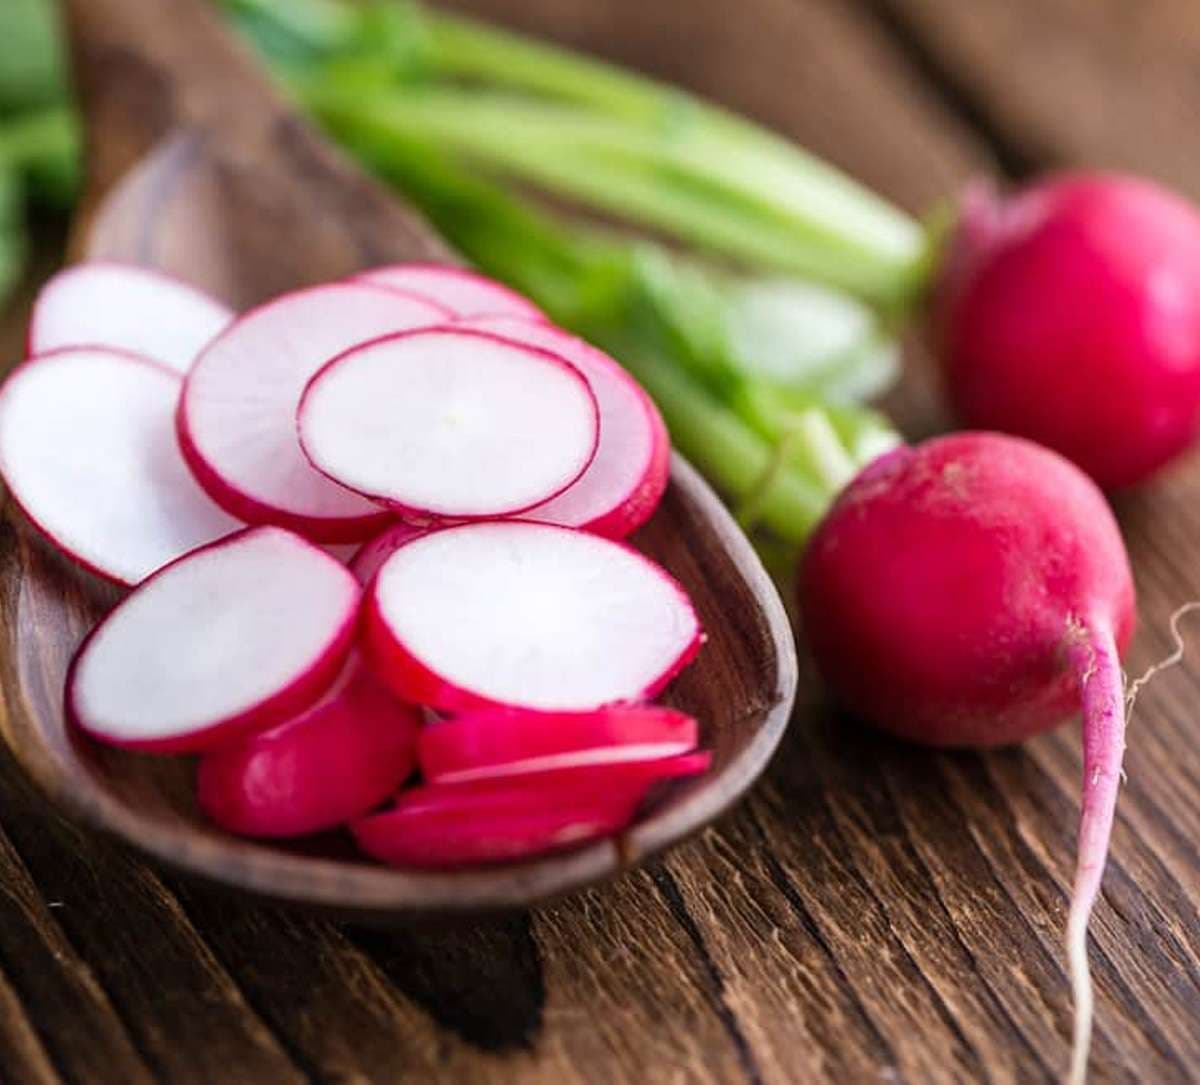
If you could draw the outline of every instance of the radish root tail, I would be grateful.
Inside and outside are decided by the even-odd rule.
[[[1087,934],[1091,912],[1100,888],[1120,784],[1125,740],[1126,704],[1118,652],[1111,629],[1089,624],[1079,629],[1068,648],[1069,659],[1080,685],[1083,720],[1083,782],[1077,862],[1068,918],[1066,944],[1074,1006],[1072,1060],[1068,1080],[1072,1085],[1082,1085],[1086,1078],[1094,1009],[1093,996],[1087,953]]]
[[[1164,658],[1148,667],[1143,674],[1129,683],[1125,696],[1125,707],[1127,717],[1131,714],[1137,697],[1142,688],[1161,672],[1177,665],[1184,659],[1185,645],[1179,626],[1182,619],[1190,613],[1200,610],[1200,601],[1190,601],[1178,607],[1172,614],[1169,621],[1170,634],[1173,641],[1173,650]]]

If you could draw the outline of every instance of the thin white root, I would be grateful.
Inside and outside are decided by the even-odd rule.
[[[1068,923],[1067,946],[1070,981],[1074,1006],[1074,1020],[1071,1064],[1067,1079],[1068,1085],[1086,1085],[1094,1012],[1094,999],[1087,953],[1088,912],[1072,913]]]
[[[1200,601],[1190,601],[1178,607],[1171,616],[1169,622],[1170,633],[1174,644],[1173,651],[1161,660],[1153,664],[1140,676],[1127,684],[1125,692],[1125,704],[1127,718],[1131,713],[1138,694],[1147,683],[1161,672],[1177,665],[1183,660],[1185,652],[1185,644],[1179,629],[1179,624],[1183,617],[1200,609]]]

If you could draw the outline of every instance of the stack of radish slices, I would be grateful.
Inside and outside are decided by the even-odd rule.
[[[655,785],[707,769],[694,719],[647,703],[695,656],[704,636],[686,592],[665,570],[619,541],[650,517],[666,486],[669,448],[663,423],[650,400],[614,360],[550,324],[529,302],[492,281],[458,269],[406,264],[286,295],[239,316],[187,285],[135,267],[92,263],[63,272],[46,286],[34,309],[27,360],[0,387],[0,471],[29,521],[70,558],[101,577],[135,589],[84,640],[67,677],[67,718],[99,741],[147,753],[199,755],[198,804],[214,822],[237,834],[293,837],[347,825],[364,852],[396,865],[445,866],[516,859],[618,832],[631,822]]]

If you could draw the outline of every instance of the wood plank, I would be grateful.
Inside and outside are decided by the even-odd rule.
[[[55,1071],[49,1057],[24,1009],[17,994],[4,975],[0,972],[0,1080],[11,1085],[58,1085],[62,1080]]]
[[[1200,50],[1200,11],[1191,0],[1144,0],[1135,4],[1086,0],[978,0],[968,5],[947,0],[868,0],[927,57],[931,67],[1020,159],[1032,166],[1085,163],[1149,174],[1200,197],[1200,167],[1190,137],[1196,122],[1196,60]]]

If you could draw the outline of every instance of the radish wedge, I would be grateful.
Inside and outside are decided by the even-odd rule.
[[[278,727],[253,736],[243,743],[209,753],[200,763],[197,776],[197,799],[202,810],[216,824],[241,835],[261,837],[291,837],[327,829],[363,815],[394,793],[414,769],[414,742],[419,725],[417,710],[394,699],[353,657],[335,686],[318,704]]]
[[[425,532],[427,529],[399,521],[371,540],[363,544],[349,561],[349,568],[363,586],[367,585],[390,556],[402,545]]]
[[[696,720],[676,710],[653,706],[622,706],[584,714],[480,712],[425,727],[418,741],[418,758],[423,775],[431,782],[453,783],[522,775],[561,768],[649,761],[681,755],[694,749],[699,738]]]
[[[479,863],[510,861],[568,847],[620,832],[629,825],[650,788],[661,780],[698,774],[709,768],[710,754],[698,753],[633,765],[590,766],[529,775],[517,780],[493,780],[454,784],[432,784],[400,793],[393,808],[352,823],[351,829],[361,850],[386,863],[398,866],[446,867]]]
[[[126,264],[99,262],[79,265],[60,271],[43,286],[33,306],[28,336],[28,355],[37,355],[67,347],[89,346],[104,347],[140,354],[182,374],[187,372],[200,350],[235,318],[233,310],[196,288],[157,271]]]
[[[702,639],[700,625],[684,590],[665,570],[628,547],[578,530],[522,521],[492,521],[434,530],[400,547],[380,569],[369,590],[364,616],[364,640],[374,669],[402,698],[450,712],[489,707],[523,708],[541,711],[585,711],[616,703],[650,699],[696,654]]]
[[[406,513],[451,518],[509,515],[537,505],[572,485],[592,460],[598,441],[597,401],[580,373],[556,355],[486,333],[444,327],[423,329],[380,338],[348,350],[317,373],[304,392],[297,417],[301,444],[313,466],[338,483]]]
[[[242,526],[211,501],[194,480],[181,456],[174,436],[173,417],[182,378],[159,364],[138,356],[95,347],[69,348],[23,363],[0,387],[0,470],[14,498],[34,525],[68,556],[95,574],[122,584],[135,584],[168,562],[198,546],[234,532]]]
[[[296,436],[296,409],[307,381],[331,358],[355,344],[390,333],[443,321],[446,313],[435,304],[363,284],[342,283],[289,293],[241,317],[201,353],[187,377],[177,419],[181,447],[198,480],[218,503],[247,522],[283,525],[321,543],[363,542],[392,519],[374,503],[341,487],[314,470],[301,452]]]
[[[655,405],[631,376],[613,358],[577,338],[546,323],[507,317],[472,320],[462,325],[490,332],[558,354],[578,369],[588,381],[596,397],[600,414],[600,438],[595,457],[583,475],[563,493],[524,514],[529,518],[583,529],[611,538],[624,538],[643,524],[657,507],[668,482],[670,446],[667,430]]]
[[[388,288],[411,292],[428,298],[443,306],[457,317],[512,316],[535,320],[545,320],[544,316],[534,304],[516,292],[480,274],[461,268],[438,265],[413,263],[379,267],[355,276],[354,280]]]
[[[167,754],[208,750],[243,733],[268,728],[299,713],[321,696],[339,673],[353,641],[361,589],[351,574],[331,556],[292,533],[276,528],[248,529],[182,557],[146,580],[93,630],[73,660],[67,682],[67,716],[96,739],[117,746]]]

